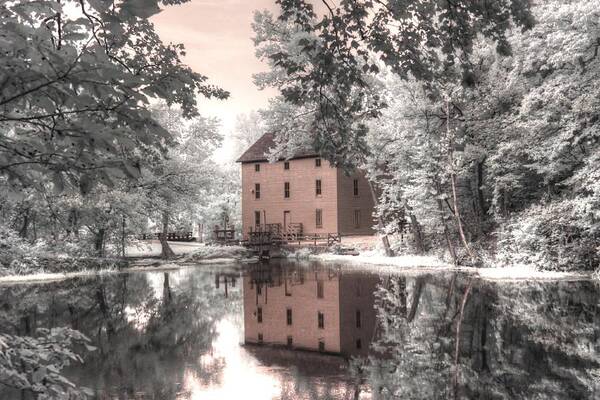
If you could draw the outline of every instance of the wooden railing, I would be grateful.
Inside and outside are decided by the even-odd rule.
[[[194,239],[192,232],[168,232],[167,235],[167,241],[193,241]],[[149,240],[154,239],[159,240],[162,233],[145,233],[141,235],[143,240]]]
[[[263,224],[252,227],[247,238],[243,243],[252,246],[268,246],[276,244],[289,244],[306,242],[315,246],[319,245],[329,247],[337,243],[341,243],[341,235],[338,233],[315,233],[311,234],[303,232],[303,223],[291,223],[283,230],[281,224]]]
[[[215,241],[220,242],[227,242],[235,240],[235,229],[215,229],[213,232]]]

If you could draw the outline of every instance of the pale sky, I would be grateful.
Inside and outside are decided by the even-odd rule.
[[[211,82],[230,92],[230,98],[226,100],[210,100],[202,99],[200,103],[201,115],[218,117],[222,123],[222,131],[226,136],[233,129],[236,115],[265,107],[269,98],[277,95],[275,90],[261,91],[253,85],[252,74],[261,71],[266,71],[268,67],[257,60],[254,55],[254,47],[251,39],[253,35],[251,25],[254,10],[276,10],[275,0],[192,0],[181,5],[168,7],[152,19],[160,36],[165,43],[183,43],[187,53],[184,60],[193,70],[209,77]],[[223,161],[230,157],[227,141],[219,158]]]

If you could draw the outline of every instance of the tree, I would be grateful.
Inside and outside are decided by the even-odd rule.
[[[251,111],[250,113],[237,115],[234,130],[232,137],[234,144],[234,153],[236,159],[247,149],[262,136],[266,133],[267,129],[261,111]]]
[[[506,35],[512,23],[527,29],[533,24],[528,0],[506,0],[492,3],[467,1],[441,2],[431,0],[411,1],[343,1],[335,8],[326,0],[321,1],[327,13],[318,19],[314,6],[305,0],[295,1],[279,0],[281,14],[276,22],[269,12],[255,14],[257,56],[269,62],[272,72],[259,76],[264,84],[278,88],[287,102],[307,108],[310,115],[309,130],[314,147],[336,165],[352,165],[356,158],[361,158],[365,150],[365,120],[376,116],[384,104],[370,85],[370,77],[379,72],[379,67],[373,59],[375,55],[403,79],[411,77],[424,84],[430,95],[441,95],[438,87],[427,85],[431,80],[454,82],[459,78],[469,82],[472,68],[470,58],[476,38],[480,35],[495,42],[500,53],[507,54],[510,50]]]
[[[168,258],[174,255],[167,242],[167,235],[170,223],[174,215],[192,209],[191,205],[207,192],[207,188],[215,172],[214,164],[209,160],[215,149],[219,147],[222,139],[218,132],[218,124],[216,120],[199,117],[194,118],[187,123],[183,120],[183,114],[177,110],[162,108],[154,108],[154,112],[158,121],[170,132],[176,144],[167,151],[166,158],[157,158],[146,171],[142,172],[140,187],[146,194],[148,211],[156,220],[160,220],[162,227],[162,233],[160,239],[163,257]]]
[[[160,11],[159,5],[179,4],[185,0],[111,2],[80,0],[30,2],[19,0],[0,4],[0,35],[3,51],[0,58],[0,172],[14,188],[50,186],[60,192],[66,187],[76,187],[86,194],[97,181],[110,186],[114,177],[123,174],[132,178],[138,177],[147,151],[163,153],[171,141],[168,133],[152,116],[148,108],[149,99],[161,99],[170,105],[179,105],[185,118],[196,115],[196,94],[224,99],[228,93],[206,83],[207,78],[182,64],[180,59],[184,52],[182,45],[164,45],[147,18]]]

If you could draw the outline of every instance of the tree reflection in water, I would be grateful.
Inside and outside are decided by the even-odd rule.
[[[370,357],[352,360],[352,368],[375,398],[445,399],[460,398],[475,399],[591,399],[600,397],[600,289],[593,282],[520,282],[494,283],[463,275],[428,274],[415,277],[395,276],[384,279],[378,289],[375,307],[378,325]]]
[[[99,399],[148,399],[181,400],[191,398],[239,398],[245,394],[254,398],[313,399],[405,398],[414,399],[600,399],[600,287],[591,281],[490,282],[469,275],[442,273],[376,274],[352,270],[343,265],[302,264],[291,262],[274,262],[269,265],[244,266],[243,270],[221,268],[215,273],[199,267],[179,271],[109,275],[51,283],[0,287],[0,331],[18,335],[35,335],[36,329],[66,326],[79,330],[91,338],[96,351],[85,354],[85,363],[66,370],[66,375],[79,385],[91,388]],[[0,385],[0,398],[32,399],[31,394],[14,392]],[[286,308],[293,309],[293,324],[287,325]],[[258,306],[264,322],[258,324]],[[320,351],[319,340],[324,342],[324,351]],[[320,327],[320,313],[325,321]],[[264,343],[258,343],[258,332]]]
[[[227,300],[215,287],[208,273],[187,275],[178,279],[175,286],[172,281],[177,274],[164,273],[160,282],[161,274],[127,274],[95,277],[90,279],[80,279],[42,285],[13,286],[0,290],[0,325],[5,332],[21,335],[32,335],[37,327],[69,326],[86,334],[99,349],[84,356],[84,366],[78,365],[65,372],[79,384],[91,388],[100,399],[109,398],[129,399],[138,397],[167,399],[186,398],[183,382],[189,375],[201,382],[215,381],[223,367],[222,360],[214,359],[199,364],[198,359],[203,354],[209,352],[216,333],[215,325],[224,314],[231,312],[239,302],[231,301],[232,292]],[[0,386],[0,398],[10,398],[14,393]]]

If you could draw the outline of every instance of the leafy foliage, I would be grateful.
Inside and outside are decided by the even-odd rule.
[[[21,1],[4,2],[0,7],[0,41],[3,51],[0,57],[0,173],[15,187],[50,186],[59,192],[68,186],[78,187],[85,194],[97,181],[110,186],[115,176],[138,177],[147,152],[163,152],[171,141],[169,134],[151,115],[147,105],[151,99],[163,99],[168,105],[180,105],[185,117],[196,115],[196,94],[212,97],[225,98],[227,93],[208,84],[206,77],[193,71],[180,62],[184,51],[182,45],[164,45],[147,18],[160,11],[158,0],[125,2],[81,1],[70,0],[62,2],[44,1],[39,2]],[[179,3],[184,1],[164,1],[165,5]]]
[[[69,325],[75,327],[93,341],[82,343],[97,347],[95,351],[81,353],[83,365],[71,361],[71,367],[65,366],[61,374],[80,387],[92,388],[93,392],[89,397],[130,397],[132,392],[162,399],[175,399],[185,395],[184,380],[190,372],[197,379],[207,384],[218,379],[223,367],[220,357],[208,357],[217,334],[216,324],[239,305],[239,291],[230,289],[228,298],[215,286],[213,274],[192,269],[187,271],[126,274],[117,274],[41,284],[5,286],[0,290],[0,301],[4,311],[0,315],[0,331],[5,335],[25,337],[27,328]],[[0,397],[13,398],[15,392],[0,384]]]
[[[94,346],[89,346],[90,339],[78,331],[66,328],[55,328],[51,329],[39,328],[36,337],[24,336],[16,336],[0,333],[0,384],[27,391],[33,392],[38,399],[85,399],[91,396],[91,390],[84,388],[79,388],[60,372],[73,363],[80,363],[84,361],[72,348],[77,345],[82,345],[89,350],[95,350]]]
[[[356,165],[365,154],[365,121],[378,115],[378,111],[385,104],[371,84],[371,78],[380,71],[380,65],[374,58],[378,58],[403,78],[413,77],[437,94],[438,89],[428,84],[436,80],[453,81],[452,76],[470,76],[472,67],[470,59],[478,34],[498,44],[500,53],[509,53],[507,33],[512,23],[527,29],[532,25],[528,1],[511,0],[488,3],[465,1],[441,2],[431,0],[411,1],[373,1],[359,2],[342,0],[336,8],[324,0],[326,13],[319,19],[311,2],[279,0],[281,14],[277,21],[268,12],[255,14],[255,24],[257,56],[269,62],[273,72],[258,77],[258,83],[278,88],[288,103],[301,107],[297,115],[309,114],[309,124],[306,128],[310,133],[312,145],[336,165]]]

